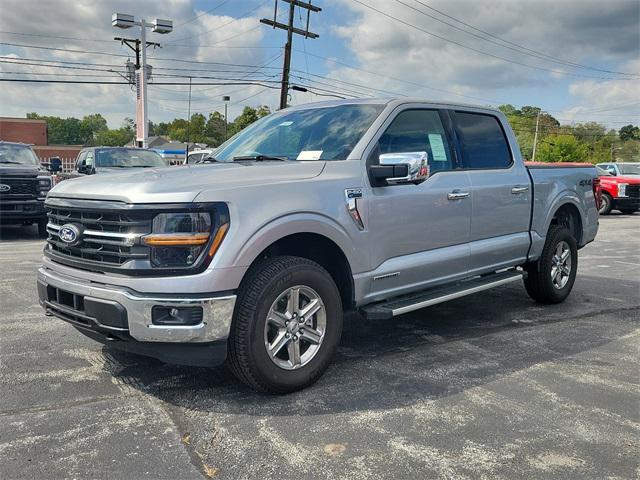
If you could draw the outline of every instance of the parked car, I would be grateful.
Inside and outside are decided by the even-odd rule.
[[[89,177],[57,185],[49,194],[50,233],[37,281],[39,298],[46,312],[67,321],[95,340],[170,362],[212,366],[226,360],[239,379],[258,390],[275,393],[289,392],[314,383],[327,368],[340,340],[344,310],[357,310],[369,319],[394,321],[395,316],[522,279],[531,298],[546,305],[564,301],[572,290],[577,270],[579,250],[594,239],[599,226],[594,165],[524,165],[514,134],[501,111],[480,107],[402,99],[331,101],[288,108],[262,118],[222,145],[207,163],[176,170],[159,170],[150,175],[131,173]]]
[[[640,162],[611,162],[609,163],[598,163],[597,166],[605,170],[610,174],[615,176],[626,175],[624,176],[636,175],[640,176]]]
[[[30,146],[26,144],[0,141],[0,225],[30,225],[37,223],[40,236],[45,236],[47,219],[44,204],[45,197],[52,186],[52,179],[50,174],[42,165]],[[55,171],[59,166],[59,158],[53,162]]]
[[[618,210],[624,214],[632,214],[640,209],[640,176],[628,175],[613,175],[600,167],[596,167],[598,172],[602,194],[602,198],[600,210],[600,214],[604,215],[609,214],[613,209]]]
[[[169,166],[169,162],[153,150],[147,149],[127,147],[88,147],[81,150],[76,159],[73,172],[60,175],[61,179],[74,178],[80,176],[118,172],[124,169],[143,168],[162,167]]]
[[[184,164],[192,164],[199,163],[206,157],[212,154],[213,150],[211,149],[200,149],[202,150],[197,150],[190,152],[185,160]]]

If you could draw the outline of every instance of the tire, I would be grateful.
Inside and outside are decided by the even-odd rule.
[[[577,244],[575,239],[566,227],[554,224],[549,230],[542,254],[538,261],[525,265],[525,269],[528,275],[524,282],[526,290],[530,297],[539,303],[546,304],[555,304],[563,302],[569,295],[574,285],[578,263]],[[570,260],[568,276],[564,277],[560,274],[560,279],[553,280],[552,276],[554,264],[554,258],[558,252],[560,245],[567,246]],[[558,283],[562,285],[560,288]]]
[[[233,373],[243,382],[258,391],[273,394],[289,393],[312,385],[324,372],[330,363],[341,337],[343,312],[340,294],[332,278],[326,270],[316,263],[304,258],[289,256],[279,256],[269,258],[251,270],[239,289],[229,340],[229,352],[227,363]],[[306,319],[311,325],[296,323],[304,313],[304,308],[312,304],[312,298],[320,301],[313,304],[322,308]],[[283,346],[274,355],[268,352],[269,346],[277,347],[280,341]],[[298,288],[298,311],[294,307],[294,290]],[[320,339],[319,344],[310,343],[305,336],[314,336],[314,341]],[[296,311],[302,315],[292,316]]]
[[[619,209],[622,214],[629,215],[634,214],[639,209]]]
[[[599,210],[600,215],[606,215],[610,213],[613,207],[613,201],[612,197],[608,194],[603,192],[601,196],[601,206]]]
[[[42,219],[38,221],[38,236],[41,238],[46,238],[48,235],[47,228],[46,228],[48,221],[47,219]]]

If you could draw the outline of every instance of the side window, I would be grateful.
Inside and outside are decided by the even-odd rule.
[[[89,166],[93,166],[94,164],[94,156],[93,151],[89,151],[87,152],[86,161],[86,165]]]
[[[86,151],[81,151],[78,156],[77,160],[76,161],[76,170],[80,170],[83,160],[85,160],[87,153]]]
[[[379,154],[392,153],[401,153],[427,151],[428,156],[428,163],[430,172],[453,169],[453,164],[450,147],[438,111],[432,110],[407,110],[399,114],[392,122],[378,141],[378,148]]]
[[[187,163],[190,164],[194,164],[201,160],[204,154],[198,153],[194,154],[190,154],[188,157]]]
[[[464,166],[470,169],[486,169],[507,168],[513,163],[507,140],[497,118],[490,115],[465,112],[455,112],[456,125],[459,133]]]

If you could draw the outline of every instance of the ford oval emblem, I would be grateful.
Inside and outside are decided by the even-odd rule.
[[[61,241],[69,245],[74,245],[79,243],[81,239],[81,232],[77,225],[71,224],[65,224],[59,229],[58,234]]]
[[[0,184],[0,192],[7,192],[11,190],[11,186],[6,184]]]

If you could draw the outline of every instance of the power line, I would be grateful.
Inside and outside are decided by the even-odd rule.
[[[637,74],[602,69],[565,60],[540,52],[510,41],[501,38],[491,33],[464,22],[454,17],[434,8],[419,0],[413,0],[417,3],[448,18],[465,26],[504,43],[508,44],[507,46],[471,32],[438,18],[410,5],[407,4],[401,0],[395,0],[396,2],[448,26],[493,44],[527,55],[547,61],[576,68],[580,68],[607,73],[633,76],[637,76]]]
[[[205,15],[211,13],[216,10],[220,8],[230,1],[228,0],[223,0],[222,2],[213,8],[209,10],[205,11],[200,14],[193,17],[183,22],[174,25],[174,29],[177,27],[185,25],[188,23],[192,22]]]
[[[103,43],[113,43],[109,40],[91,39],[65,36],[49,35],[28,33],[18,32],[4,31],[0,31],[0,34],[6,34],[13,35],[34,37],[51,38],[80,41],[92,42]]]
[[[268,3],[271,0],[266,0],[255,7],[242,14],[239,18],[235,18],[217,27],[192,35],[176,39],[175,41],[181,41],[193,38],[219,30],[235,22],[246,18],[251,13],[252,13]]]
[[[117,82],[97,81],[85,81],[63,80],[50,80],[30,79],[0,78],[0,81],[5,82],[34,83],[52,83],[75,84],[101,84],[105,85],[116,84],[131,85],[128,81]],[[271,85],[266,85],[260,82],[250,82],[245,81],[241,82],[203,82],[193,83],[193,86],[202,85],[246,85],[244,86],[253,85],[258,85],[266,88],[277,89],[278,87]],[[189,82],[151,82],[150,85],[181,85],[188,86]]]
[[[433,37],[471,51],[487,56],[507,62],[533,69],[550,72],[562,75],[585,78],[621,81],[634,79],[622,78],[600,77],[584,75],[575,73],[565,72],[561,70],[551,69],[544,67],[532,65],[507,58],[484,51],[447,38],[438,34],[433,33],[394,16],[380,10],[359,0],[350,0],[395,21]]]

